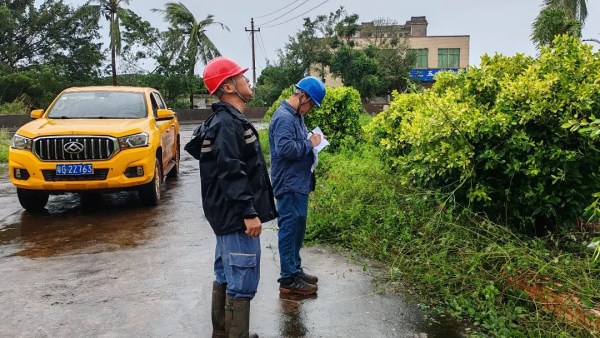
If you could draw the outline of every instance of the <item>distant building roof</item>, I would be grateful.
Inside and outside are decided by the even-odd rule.
[[[358,29],[357,38],[369,38],[375,35],[389,34],[405,36],[427,36],[427,29],[428,23],[425,16],[414,16],[403,25],[393,24],[386,25],[385,22],[378,22],[377,25],[374,21],[366,22],[362,22]]]

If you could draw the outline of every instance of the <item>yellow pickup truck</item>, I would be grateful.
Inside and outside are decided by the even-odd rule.
[[[142,204],[152,206],[160,203],[162,182],[166,176],[178,176],[180,155],[180,143],[179,124],[176,114],[167,108],[162,96],[157,90],[150,88],[115,86],[99,86],[95,87],[77,87],[66,89],[56,97],[47,110],[35,110],[31,112],[32,121],[24,125],[15,133],[9,152],[9,174],[11,182],[16,186],[18,199],[24,209],[34,211],[41,210],[46,206],[50,194],[73,192],[86,193],[136,189]]]

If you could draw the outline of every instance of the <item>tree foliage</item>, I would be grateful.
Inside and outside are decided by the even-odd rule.
[[[580,21],[582,26],[586,19],[588,15],[587,4],[587,0],[545,0],[545,6],[553,6],[561,8],[565,13],[569,19],[574,19]]]
[[[34,0],[6,2],[0,5],[0,76],[0,102],[11,102],[17,98],[31,106],[44,107],[61,90],[68,86],[93,82],[97,77],[102,58],[100,47],[94,40],[99,37],[97,22],[85,11],[66,5],[61,1],[45,0],[36,8]]]
[[[538,47],[551,44],[555,37],[559,35],[568,35],[576,37],[581,37],[581,23],[575,19],[569,18],[563,9],[554,6],[550,6],[543,9],[533,24],[533,28],[532,39]]]
[[[184,4],[180,3],[169,2],[165,6],[165,10],[155,9],[152,10],[163,14],[167,22],[171,24],[172,37],[181,37],[179,54],[180,58],[188,67],[188,84],[190,104],[191,109],[193,106],[193,83],[195,75],[195,67],[198,59],[205,65],[212,59],[221,55],[218,49],[206,33],[206,30],[213,25],[217,25],[226,30],[230,29],[223,24],[214,20],[214,16],[209,14],[202,20],[197,20],[188,8]]]
[[[121,40],[121,29],[120,20],[127,12],[124,6],[129,4],[130,0],[93,0],[81,7],[80,11],[84,12],[94,17],[96,21],[100,21],[100,17],[104,17],[109,23],[109,48],[111,52],[111,62],[112,84],[116,86],[118,84],[117,77],[117,66],[116,61],[117,57],[121,52],[122,45]]]
[[[319,126],[330,143],[329,150],[334,152],[343,146],[351,146],[361,139],[361,130],[359,122],[361,114],[365,114],[358,91],[351,87],[338,87],[336,88],[328,87],[323,101],[320,107],[314,107],[312,111],[305,117],[305,123],[309,129]],[[278,99],[274,102],[266,113],[264,118],[265,122],[269,122],[276,109],[280,106],[280,102],[289,98],[293,93],[294,86],[290,86],[282,91]]]
[[[250,101],[249,106],[258,107],[262,107],[271,106],[274,102],[278,102],[277,99],[280,96],[282,89],[288,87],[303,77],[305,70],[297,63],[291,62],[284,60],[280,60],[280,63],[276,65],[267,65],[262,71],[257,81],[254,91],[254,98]]]
[[[559,35],[568,35],[579,38],[581,37],[581,31],[588,14],[587,7],[587,0],[545,0],[544,3],[545,6],[535,20],[532,26],[533,30],[531,37],[532,41],[539,47],[551,44],[555,37]]]
[[[289,40],[275,65],[267,67],[259,79],[256,90],[258,101],[269,104],[279,92],[308,73],[324,78],[329,72],[343,81],[344,85],[356,88],[364,100],[377,96],[386,96],[393,90],[405,91],[408,72],[415,62],[415,55],[407,53],[408,45],[395,22],[390,19],[377,19],[372,26],[365,26],[361,28],[369,32],[362,32],[366,42],[358,46],[354,38],[360,27],[357,22],[359,18],[356,14],[348,15],[343,7],[326,15],[319,15],[315,19],[305,18],[303,29]]]
[[[600,183],[596,169],[600,164],[600,154],[597,142],[563,127],[569,120],[591,120],[600,107],[600,83],[596,80],[600,70],[600,55],[571,37],[561,37],[554,41],[553,47],[543,47],[539,59],[525,57],[483,56],[480,67],[474,67],[457,74],[442,72],[433,88],[421,93],[397,95],[388,110],[375,117],[368,129],[372,140],[384,149],[387,159],[402,180],[427,188],[440,189],[450,194],[453,200],[485,214],[493,221],[512,225],[522,230],[533,231],[539,226],[570,225],[583,215],[585,207],[591,203],[593,193],[600,190]]]

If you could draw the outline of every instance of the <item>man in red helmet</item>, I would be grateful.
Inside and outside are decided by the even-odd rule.
[[[204,213],[216,236],[216,245],[214,266],[215,278],[212,295],[212,309],[213,337],[249,337],[250,301],[256,294],[260,273],[260,238],[262,224],[277,217],[272,189],[256,130],[242,113],[247,103],[253,96],[248,80],[243,75],[247,70],[228,58],[219,57],[212,60],[206,65],[203,76],[204,82],[211,95],[217,96],[220,101],[212,105],[213,114],[194,132],[194,137],[184,148],[199,161],[200,167],[202,198]]]

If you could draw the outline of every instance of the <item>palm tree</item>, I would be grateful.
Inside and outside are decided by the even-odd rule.
[[[117,85],[116,62],[116,57],[121,51],[121,40],[120,25],[119,23],[121,15],[126,15],[126,11],[123,7],[123,4],[127,6],[131,0],[92,0],[85,5],[86,9],[90,11],[96,15],[96,20],[99,20],[100,15],[104,16],[106,20],[108,20],[110,24],[109,31],[110,38],[111,60],[112,75],[113,85]],[[95,5],[90,4],[95,2]]]
[[[588,15],[587,6],[587,0],[545,0],[545,6],[555,6],[563,9],[565,13],[569,19],[574,19],[578,20],[581,24],[583,26]]]
[[[533,32],[531,36],[532,40],[538,48],[545,45],[550,45],[556,35],[568,35],[580,38],[581,36],[581,25],[580,21],[568,17],[564,10],[558,7],[550,6],[543,9],[533,23]]]
[[[533,42],[539,47],[543,45],[547,45],[551,43],[556,35],[565,34],[580,38],[583,25],[588,15],[587,6],[587,0],[545,0],[544,3],[545,6],[533,23],[533,31],[531,37]]]
[[[204,20],[198,21],[184,4],[170,2],[165,5],[165,10],[153,9],[154,12],[159,12],[163,14],[167,22],[169,22],[173,29],[180,31],[185,41],[181,44],[187,49],[183,53],[186,59],[189,63],[188,67],[190,80],[190,107],[193,107],[193,89],[191,85],[195,70],[196,63],[199,59],[205,65],[212,59],[221,55],[219,51],[211,40],[205,33],[208,27],[214,25],[220,25],[222,29],[229,31],[229,28],[223,24],[215,21],[213,15],[208,14]]]

